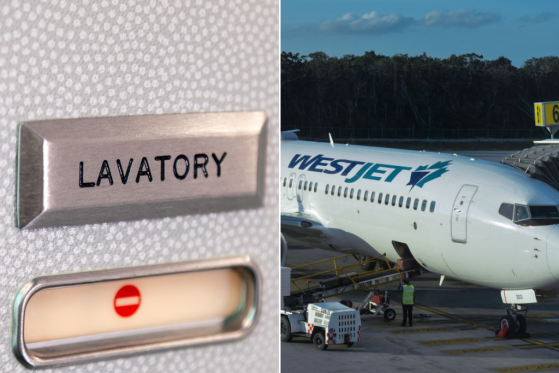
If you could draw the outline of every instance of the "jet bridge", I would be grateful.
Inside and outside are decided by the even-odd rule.
[[[539,145],[511,154],[500,162],[515,168],[523,172],[528,176],[543,181],[559,191],[559,145]]]
[[[334,268],[298,277],[293,276],[291,280],[293,290],[290,295],[295,296],[302,295],[309,296],[313,296],[314,300],[318,300],[346,294],[362,290],[366,290],[380,286],[423,274],[424,270],[421,268],[417,268],[406,270],[402,270],[397,266],[390,263],[384,255],[370,258],[364,262],[361,261],[340,267],[339,263],[354,255],[349,254],[316,262],[310,263],[295,267],[291,267],[292,273],[311,271],[317,266],[324,266],[333,265]],[[386,263],[386,267],[376,270],[368,271],[360,271],[360,267],[363,263],[379,261],[383,259]],[[353,271],[359,271],[359,273]]]

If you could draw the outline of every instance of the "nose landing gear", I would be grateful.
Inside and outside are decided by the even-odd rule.
[[[509,329],[505,336],[508,338],[526,338],[531,337],[526,332],[527,326],[526,315],[527,317],[528,308],[527,306],[521,305],[509,304],[506,309],[507,315],[501,317],[500,324],[500,329],[495,333],[498,334],[506,328]],[[524,315],[520,314],[524,312]]]

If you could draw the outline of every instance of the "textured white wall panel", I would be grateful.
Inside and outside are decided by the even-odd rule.
[[[186,349],[52,370],[58,372],[270,372],[278,370],[279,339],[276,335],[277,327],[279,262],[278,253],[278,173],[279,41],[278,0],[134,1],[14,1],[0,2],[0,343],[0,372],[21,372],[26,371],[14,357],[10,345],[11,312],[14,295],[30,278],[42,275],[187,260],[241,254],[251,254],[263,272],[263,293],[259,323],[249,338],[237,343]],[[14,227],[16,124],[24,120],[235,110],[265,110],[269,116],[269,137],[267,159],[265,204],[263,209],[56,229],[21,231]]]

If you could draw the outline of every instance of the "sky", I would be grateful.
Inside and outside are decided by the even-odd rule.
[[[362,55],[366,50],[389,56],[396,54],[420,55],[424,53],[431,57],[446,58],[453,54],[477,53],[487,59],[495,59],[502,56],[510,59],[515,66],[520,67],[531,57],[559,56],[559,0],[553,0],[452,0],[281,0],[281,50],[306,55],[320,50],[331,56],[341,57],[348,54]]]

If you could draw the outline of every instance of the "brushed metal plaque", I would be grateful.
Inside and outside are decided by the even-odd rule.
[[[251,333],[257,319],[261,284],[259,269],[248,255],[232,257],[65,274],[38,277],[25,284],[15,298],[12,315],[12,349],[17,359],[27,368],[50,368],[116,358],[185,347],[236,341]],[[135,288],[138,292],[136,297],[118,298],[124,288]],[[116,309],[129,307],[134,302],[133,311],[124,314]],[[119,299],[133,302],[124,302],[119,306]]]
[[[35,121],[20,123],[18,130],[18,147],[16,191],[16,227],[29,229],[155,218],[260,207],[263,203],[267,128],[267,115],[263,112],[228,112],[134,116]]]

